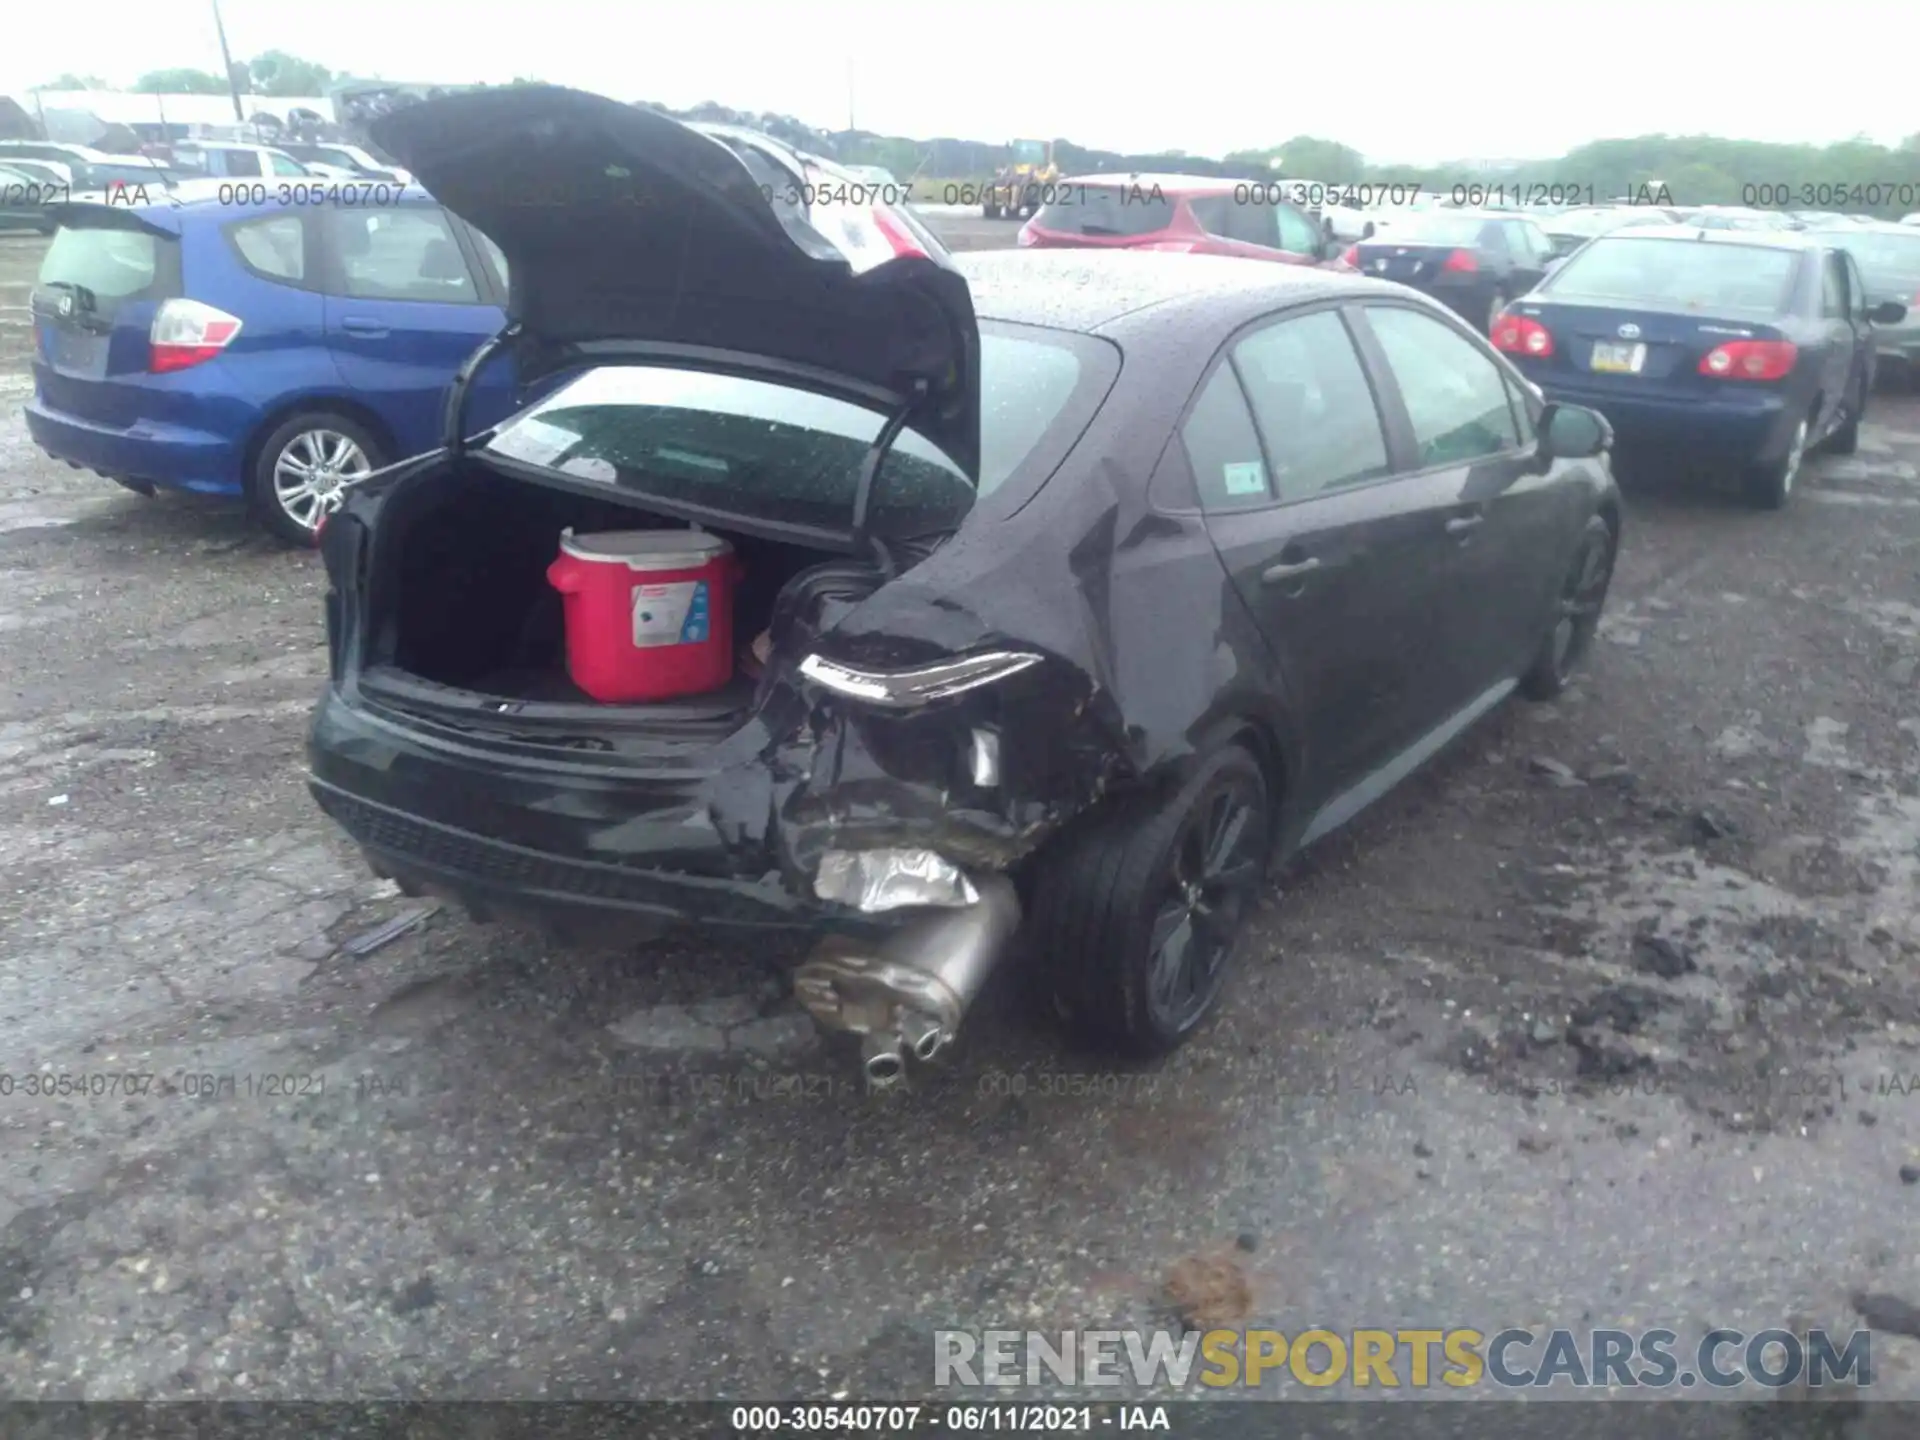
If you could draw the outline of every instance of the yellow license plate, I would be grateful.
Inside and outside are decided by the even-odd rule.
[[[1595,344],[1589,366],[1594,372],[1638,374],[1644,367],[1647,346],[1643,343],[1619,344],[1602,342]]]

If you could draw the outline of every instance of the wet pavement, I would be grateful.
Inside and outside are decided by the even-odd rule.
[[[1224,1255],[1246,1287],[1234,1324],[1408,1326],[1856,1327],[1855,1291],[1918,1299],[1920,1116],[1920,715],[1920,399],[1878,396],[1856,458],[1819,460],[1781,516],[1689,487],[1635,491],[1611,612],[1585,679],[1555,706],[1503,708],[1415,781],[1285,874],[1259,918],[1221,1020],[1162,1067],[1121,1071],[1064,1049],[1010,981],[989,992],[952,1062],[909,1094],[876,1101],[794,1015],[782,952],[715,947],[693,932],[586,954],[405,900],[377,882],[309,801],[301,777],[304,716],[324,676],[318,560],[279,549],[225,507],[130,494],[37,454],[19,418],[26,241],[0,240],[0,831],[0,1393],[32,1398],[682,1397],[920,1393],[931,1383],[934,1328],[1164,1325],[1168,1274],[1191,1257]],[[1920,1396],[1915,1340],[1876,1335],[1876,1391]],[[99,1095],[29,1094],[33,1075],[70,1076]],[[353,942],[389,922],[403,933],[377,947]]]

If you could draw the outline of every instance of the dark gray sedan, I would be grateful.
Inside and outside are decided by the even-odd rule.
[[[316,799],[404,889],[448,891],[473,907],[821,931],[795,988],[822,1025],[865,1036],[867,1076],[884,1085],[949,1044],[989,968],[1016,953],[1073,1028],[1117,1050],[1150,1056],[1180,1044],[1216,1005],[1242,923],[1273,862],[1344,824],[1511,693],[1558,694],[1595,633],[1621,530],[1605,422],[1590,410],[1546,404],[1481,335],[1415,291],[1351,275],[1212,257],[1068,251],[947,256],[886,221],[887,258],[777,205],[728,148],[657,114],[531,86],[429,103],[390,120],[376,137],[445,202],[502,247],[514,276],[511,324],[499,341],[527,378],[562,377],[514,419],[364,481],[323,531],[332,673],[309,746]],[[737,646],[733,678],[694,695],[606,704],[585,693],[549,568],[592,547],[701,578],[633,588],[632,642]],[[518,169],[548,185],[549,203],[525,204]]]

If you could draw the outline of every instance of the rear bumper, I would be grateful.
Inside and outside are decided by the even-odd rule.
[[[244,443],[231,436],[145,419],[124,428],[109,426],[47,407],[36,393],[24,406],[29,433],[36,444],[52,457],[115,479],[145,481],[155,486],[224,495],[242,494]]]
[[[331,688],[316,711],[309,740],[310,788],[318,804],[366,853],[376,869],[400,881],[454,897],[482,913],[629,915],[748,930],[869,932],[888,927],[874,919],[787,889],[771,849],[757,837],[721,835],[703,801],[708,773],[680,767],[624,776],[555,762],[508,762],[496,753],[433,741],[345,701]]]
[[[1584,386],[1539,374],[1522,364],[1521,369],[1540,386],[1549,401],[1578,405],[1601,412],[1613,426],[1620,445],[1655,445],[1672,450],[1744,462],[1769,462],[1787,454],[1800,412],[1780,392],[1759,393],[1734,400],[1719,398],[1669,398],[1624,394],[1599,386]]]

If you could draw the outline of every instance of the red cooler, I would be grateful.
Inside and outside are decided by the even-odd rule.
[[[642,530],[575,535],[570,528],[561,534],[561,553],[548,570],[549,581],[563,596],[569,674],[576,685],[596,700],[607,703],[651,702],[714,691],[725,686],[733,676],[733,590],[741,569],[727,540],[694,530]]]

